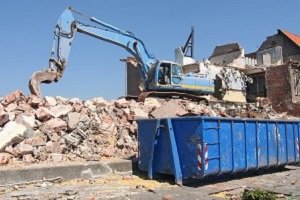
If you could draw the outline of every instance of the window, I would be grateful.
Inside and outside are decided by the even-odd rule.
[[[178,64],[173,64],[172,67],[172,75],[175,76],[180,76],[181,72],[182,74],[181,70],[181,66],[177,65]]]
[[[300,96],[300,70],[294,69],[293,71],[293,75],[294,85],[293,83],[294,87],[294,92],[295,96]]]

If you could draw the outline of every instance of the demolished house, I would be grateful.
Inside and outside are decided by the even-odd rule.
[[[247,88],[247,99],[250,103],[256,101],[257,97],[268,97],[271,102],[274,109],[279,112],[286,112],[291,115],[300,116],[299,89],[299,72],[300,50],[300,36],[289,32],[278,29],[277,34],[268,37],[261,45],[257,51],[246,55],[246,58],[258,60],[256,65],[246,65],[245,72],[247,75],[253,79],[253,84],[249,84]]]

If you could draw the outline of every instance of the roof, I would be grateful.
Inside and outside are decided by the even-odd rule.
[[[281,32],[282,33],[287,37],[294,43],[298,46],[300,47],[300,36],[293,33],[290,33],[290,32],[279,29],[278,28],[278,32]]]

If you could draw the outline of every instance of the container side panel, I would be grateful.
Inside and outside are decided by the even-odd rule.
[[[233,124],[233,143],[234,155],[233,153],[234,159],[234,172],[242,171],[245,170],[246,167],[245,162],[246,155],[245,148],[245,131],[244,127],[245,123],[242,121],[234,121]]]
[[[153,161],[154,162],[153,169],[154,172],[162,173],[167,174],[173,174],[173,163],[172,158],[173,160],[171,149],[171,145],[168,133],[167,128],[161,128],[160,130],[160,134],[157,139],[157,143],[155,149]],[[163,126],[167,127],[166,126],[166,121],[163,121]]]
[[[299,131],[300,127],[300,123],[297,123],[297,132],[295,140],[296,149],[297,161],[298,162],[300,162],[300,129]]]
[[[221,156],[221,167],[223,172],[231,172],[233,168],[232,162],[233,164],[232,157],[232,152],[231,133],[231,122],[229,121],[221,121],[220,128],[220,138]]]
[[[287,163],[287,145],[286,136],[285,123],[278,123],[277,127],[278,133],[278,145],[279,161],[278,165],[283,165]]]
[[[277,158],[278,158],[277,153],[277,131],[275,122],[272,122],[268,123],[268,147],[269,159],[268,157],[269,162],[269,166],[276,166],[278,161]]]
[[[248,169],[256,169],[257,165],[256,144],[256,123],[252,121],[248,122],[247,121],[246,130],[246,142],[247,150],[246,148],[247,154],[247,161]]]
[[[150,153],[154,135],[156,130],[156,120],[151,120],[147,121],[143,120],[144,121],[137,121],[138,125],[138,131],[139,151],[139,169],[143,171],[147,171],[149,161],[150,157]]]
[[[295,122],[293,124],[293,131],[294,131],[293,135],[293,139],[294,153],[294,162],[298,162],[299,160],[299,141],[298,137],[299,133],[299,123]]]
[[[183,178],[193,177],[202,175],[202,169],[198,167],[198,146],[202,140],[201,128],[200,126],[201,122],[201,118],[173,118],[172,121],[177,147]]]
[[[267,167],[268,162],[267,157],[268,159],[267,150],[268,152],[267,141],[267,132],[266,128],[267,128],[266,122],[261,121],[259,122],[258,123],[258,130],[257,128],[258,134],[258,153],[259,167]]]
[[[157,138],[157,142],[155,146],[153,160],[152,171],[162,173],[169,174],[173,174],[172,156],[171,152],[170,141],[168,135],[165,128],[161,128],[159,136]],[[139,143],[140,147],[139,154],[140,155],[139,162],[139,169],[143,171],[148,171],[148,166],[150,161],[151,151],[152,146],[154,141],[154,137],[156,132],[156,126],[157,120],[153,120],[145,121],[147,120],[138,121],[139,130],[138,134],[139,138]]]
[[[207,154],[207,160],[205,164],[206,164],[206,169],[205,174],[213,175],[216,174],[221,173],[220,165],[220,161],[219,136],[219,120],[215,119],[211,120],[204,120],[203,129],[204,130],[203,135],[203,142],[206,147],[205,149],[204,147],[204,155]]]
[[[288,163],[292,163],[295,162],[295,153],[294,132],[294,128],[292,123],[286,123],[286,124],[287,141]]]

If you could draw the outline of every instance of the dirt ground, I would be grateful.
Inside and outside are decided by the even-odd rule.
[[[13,185],[0,187],[0,199],[16,200],[43,199],[47,200],[62,199],[70,200],[75,199],[87,199],[91,200],[98,199],[163,199],[167,200],[178,199],[240,199],[241,195],[245,189],[259,188],[276,193],[278,199],[300,199],[300,166],[287,166],[286,168],[278,170],[266,170],[263,172],[257,172],[245,175],[236,175],[227,179],[221,178],[185,185],[181,187],[176,185],[171,177],[165,177],[159,180],[148,180],[146,174],[134,171],[134,175],[111,175],[102,178],[85,180],[80,179],[64,182],[58,180],[46,181],[30,184]]]

